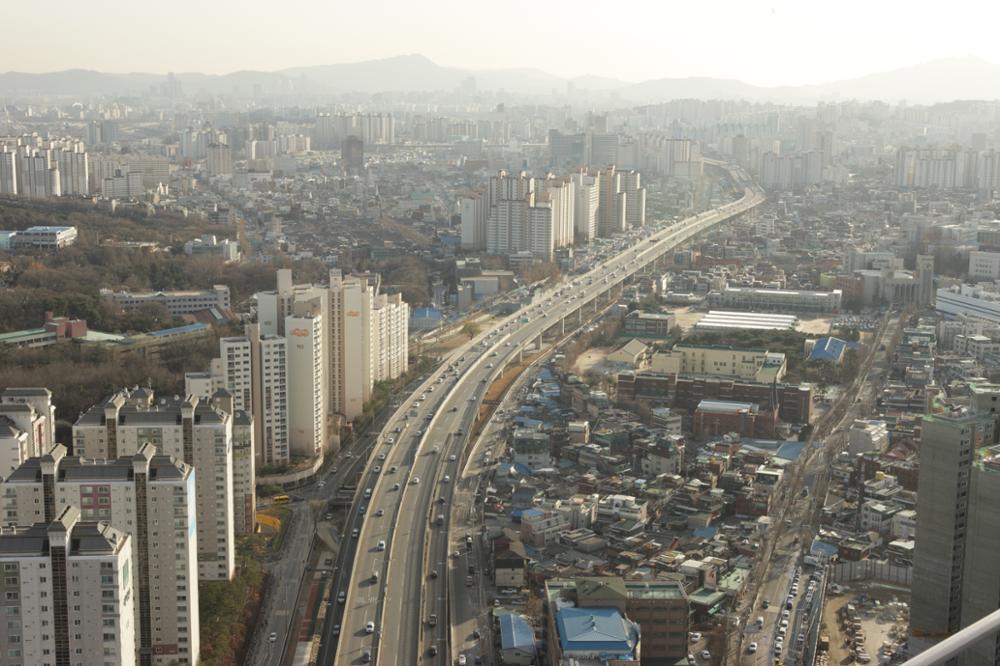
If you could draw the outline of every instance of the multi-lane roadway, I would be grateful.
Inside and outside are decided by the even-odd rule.
[[[332,595],[338,608],[328,615],[319,662],[340,664],[377,663],[387,666],[450,662],[453,650],[450,645],[447,562],[456,545],[449,542],[447,517],[454,483],[465,463],[464,451],[485,390],[507,365],[518,362],[522,352],[542,345],[547,335],[558,337],[586,320],[619,294],[622,283],[685,241],[719,223],[746,212],[765,201],[762,191],[747,186],[738,200],[663,228],[571,281],[536,293],[534,304],[506,318],[450,354],[443,363],[392,416],[379,437],[360,482],[352,519],[348,521],[349,541],[342,564],[342,579]]]

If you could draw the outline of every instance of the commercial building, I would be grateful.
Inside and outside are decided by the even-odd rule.
[[[787,363],[784,353],[770,352],[765,349],[741,348],[725,345],[705,345],[680,343],[674,345],[669,351],[656,353],[652,358],[650,369],[655,372],[677,375],[686,374],[709,376],[730,377],[767,383],[779,381],[786,375]]]
[[[129,536],[131,543],[133,581],[136,588],[134,625],[137,629],[136,649],[139,664],[197,664],[199,655],[200,631],[198,608],[198,582],[196,498],[195,470],[167,455],[157,455],[152,444],[146,443],[134,454],[108,460],[66,456],[66,448],[58,444],[46,455],[29,459],[3,484],[4,520],[8,524],[27,525],[50,522],[70,506],[78,509],[82,520],[105,521],[113,528]]]
[[[842,305],[842,291],[838,289],[830,291],[798,291],[774,289],[731,287],[727,287],[723,290],[710,292],[707,298],[708,306],[715,308],[729,308],[759,310],[777,310],[789,312],[839,313]]]
[[[137,292],[101,290],[101,295],[105,298],[112,301],[124,310],[131,310],[149,303],[160,303],[174,316],[178,316],[208,309],[229,310],[231,304],[229,287],[225,285],[213,285],[212,289],[201,291],[196,290],[176,291]]]
[[[504,665],[519,666],[530,666],[535,663],[536,651],[534,630],[529,622],[521,616],[513,613],[506,613],[499,616],[500,650],[501,661]]]
[[[234,241],[227,239],[218,240],[215,235],[208,234],[198,238],[185,242],[184,248],[185,254],[193,256],[212,256],[221,258],[226,263],[236,262],[240,260],[241,255],[238,243]]]
[[[73,427],[73,453],[89,458],[110,459],[137,454],[146,443],[153,444],[159,453],[171,456],[197,469],[197,534],[199,578],[203,580],[229,580],[235,572],[235,544],[233,510],[233,453],[232,414],[194,396],[184,399],[177,397],[157,399],[151,391],[141,388],[120,391],[82,414]]]
[[[558,639],[549,642],[550,665],[559,665],[568,663],[596,666],[610,661],[639,664],[639,626],[625,617],[617,608],[577,608],[567,607],[554,611],[556,633],[552,635]]]
[[[888,448],[889,439],[888,426],[884,421],[874,420],[855,420],[849,431],[848,438],[848,453],[852,456],[872,451],[881,452]]]
[[[136,665],[135,587],[132,572],[132,541],[126,533],[113,528],[105,521],[81,521],[79,509],[69,506],[52,521],[26,526],[0,528],[0,567],[3,571],[0,590],[5,621],[0,627],[0,648],[4,664],[11,666],[33,666],[43,664],[72,664],[130,666]]]
[[[937,311],[947,315],[958,316],[975,317],[993,322],[1000,322],[1000,294],[989,292],[981,288],[963,284],[957,287],[937,289],[934,304]]]
[[[523,428],[518,428],[513,431],[512,452],[514,463],[524,465],[533,470],[543,469],[552,467],[550,443],[550,436],[546,433],[540,431]]]
[[[749,402],[756,404],[762,409],[768,411],[778,410],[778,414],[782,421],[789,423],[807,424],[811,422],[812,412],[812,387],[807,384],[800,385],[688,375],[677,375],[674,382],[674,406],[693,411],[702,400],[709,399]]]

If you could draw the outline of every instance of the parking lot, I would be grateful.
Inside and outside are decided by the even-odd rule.
[[[864,663],[898,663],[900,646],[907,636],[909,595],[901,591],[876,588],[864,589],[852,589],[838,595],[829,594],[823,613],[823,625],[821,632],[829,637],[830,649],[829,664]],[[879,661],[882,656],[889,658],[886,662]]]

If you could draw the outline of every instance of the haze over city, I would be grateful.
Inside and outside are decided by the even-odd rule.
[[[1000,3],[790,2],[421,2],[94,2],[5,5],[0,57],[0,514],[0,663],[4,666],[434,666],[829,666],[836,664],[1000,666],[1000,39]]]

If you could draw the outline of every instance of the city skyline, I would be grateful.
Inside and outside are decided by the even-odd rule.
[[[449,0],[430,9],[392,0],[376,10],[356,5],[331,8],[306,0],[283,2],[280,15],[289,18],[288,30],[262,34],[275,18],[272,5],[258,0],[244,3],[220,2],[208,7],[186,0],[164,6],[133,6],[124,11],[99,11],[106,0],[85,7],[64,6],[65,19],[46,27],[50,47],[38,51],[32,31],[14,31],[0,47],[0,57],[11,71],[37,73],[79,68],[110,72],[199,72],[219,74],[248,70],[265,71],[387,58],[417,52],[442,65],[483,70],[536,69],[567,78],[589,76],[632,82],[686,76],[736,79],[761,86],[822,84],[945,58],[976,57],[1000,64],[1000,47],[988,32],[1000,17],[1000,7],[960,0],[947,15],[923,15],[898,2],[867,4],[852,0],[839,6],[838,12],[784,0],[685,7],[683,13],[668,4],[640,1],[633,12],[646,18],[630,27],[632,38],[625,44],[607,43],[602,21],[588,20],[589,12],[515,1],[508,16],[529,15],[533,19],[510,24],[517,26],[516,50],[505,47],[490,16]],[[87,35],[113,35],[123,49],[70,49],[67,45]],[[28,25],[45,19],[41,9],[23,4],[5,10],[13,24]],[[441,36],[439,28],[464,14],[462,28]],[[150,40],[194,46],[182,49],[149,49]],[[817,33],[834,36],[828,43],[817,42]],[[708,37],[717,45],[711,49],[701,48]],[[30,64],[20,55],[32,49]],[[363,29],[339,30],[345,24]]]

